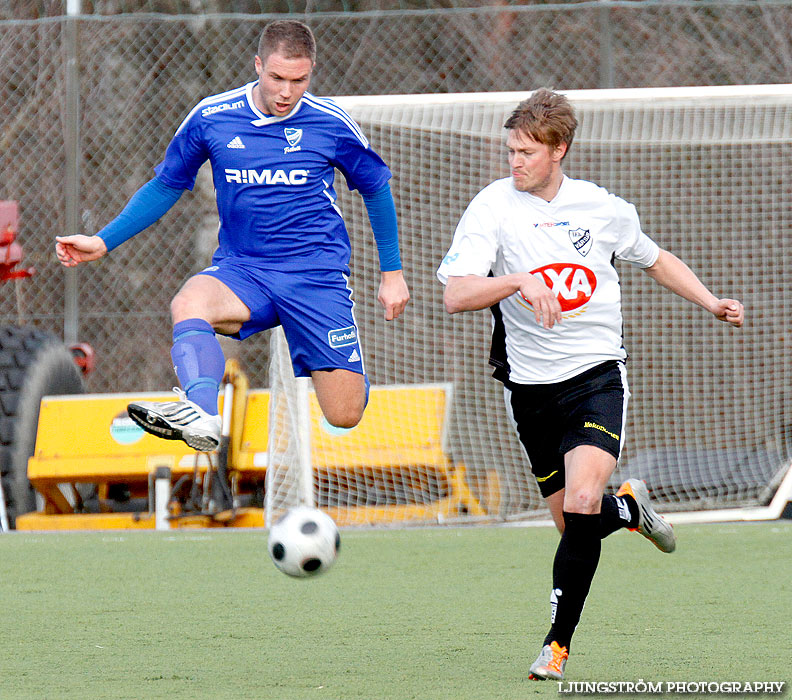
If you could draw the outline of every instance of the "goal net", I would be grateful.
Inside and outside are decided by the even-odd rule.
[[[313,468],[311,456],[311,424],[308,412],[308,378],[295,378],[290,359],[287,342],[282,330],[279,326],[270,333],[270,359],[269,370],[271,381],[269,411],[267,466],[265,485],[265,521],[268,528],[289,508],[298,505],[314,505],[313,494]]]
[[[665,511],[761,506],[769,502],[789,466],[792,443],[792,365],[788,260],[792,259],[792,85],[568,92],[581,124],[563,169],[569,176],[594,181],[636,205],[645,231],[661,246],[682,257],[716,295],[738,297],[746,306],[746,326],[737,331],[665,290],[630,265],[618,264],[623,290],[624,335],[631,392],[625,448],[612,487],[629,477],[643,478]],[[307,412],[308,432],[292,428],[291,437],[306,435],[314,444],[290,447],[294,464],[283,473],[307,474],[297,455],[312,461],[312,498],[343,522],[410,522],[547,517],[524,454],[506,417],[501,387],[487,365],[491,332],[489,311],[446,315],[435,270],[448,248],[459,217],[475,194],[494,179],[507,176],[504,120],[526,93],[337,98],[392,168],[403,262],[413,298],[401,320],[386,323],[376,299],[379,277],[376,249],[360,197],[347,193],[340,175],[337,190],[353,244],[352,280],[366,366],[380,402],[370,405],[362,424],[321,455],[315,440],[325,440],[315,407]],[[273,395],[287,390],[289,365],[273,381]],[[401,395],[409,387],[436,387],[435,394]]]

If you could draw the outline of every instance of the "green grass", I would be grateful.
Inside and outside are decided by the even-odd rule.
[[[411,699],[487,700],[558,696],[558,684],[527,682],[527,672],[548,626],[549,571],[558,536],[548,528],[481,528],[343,532],[342,553],[333,571],[315,580],[292,580],[277,572],[268,559],[264,531],[205,531],[36,534],[0,536],[0,698],[133,698]],[[678,552],[663,556],[640,536],[621,531],[605,541],[600,567],[576,635],[567,680],[727,681],[792,680],[792,521],[757,524],[680,526]]]

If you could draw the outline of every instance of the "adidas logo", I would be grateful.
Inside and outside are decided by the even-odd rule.
[[[235,136],[227,145],[227,148],[236,149],[244,149],[245,147],[239,136]]]
[[[348,359],[348,362],[356,362],[361,360],[360,356],[357,350],[358,349],[355,349]]]

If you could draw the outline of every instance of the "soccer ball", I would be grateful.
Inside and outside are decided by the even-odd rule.
[[[335,562],[340,546],[340,536],[336,524],[328,515],[317,509],[306,506],[298,506],[290,509],[273,524],[270,530],[268,544],[269,553],[275,566],[285,574],[295,577],[311,577],[326,572]]]

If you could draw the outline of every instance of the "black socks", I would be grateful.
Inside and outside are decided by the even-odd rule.
[[[634,499],[628,495],[618,497],[611,495],[604,495],[602,500],[600,518],[600,538],[604,538],[616,531],[624,527],[637,527],[638,521],[638,507]]]
[[[572,636],[580,618],[599,560],[601,548],[601,537],[600,514],[584,514],[564,512],[565,529],[556,553],[553,566],[553,589],[551,595],[551,628],[544,642],[545,645],[555,640],[560,646],[569,648]]]

